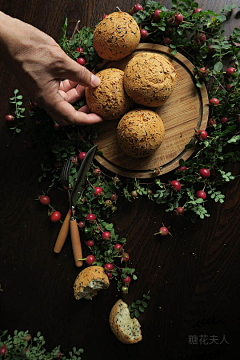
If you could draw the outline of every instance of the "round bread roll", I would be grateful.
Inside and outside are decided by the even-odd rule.
[[[86,101],[89,108],[92,112],[97,114],[101,116],[105,120],[112,120],[120,118],[124,113],[130,110],[133,105],[133,103],[124,90],[123,81],[124,76],[124,72],[121,70],[113,68],[109,68],[101,71],[96,74],[101,80],[101,82],[99,86],[95,88],[86,88],[85,95],[86,93]]]
[[[124,86],[127,93],[135,103],[151,107],[157,107],[163,104],[167,100],[174,88],[176,81],[177,74],[175,69],[169,60],[163,56],[155,53],[141,52],[132,58],[127,65],[125,69],[124,80]]]
[[[109,320],[110,327],[113,332],[118,339],[123,343],[128,344],[133,344],[138,342],[142,340],[141,327],[139,321],[135,318],[131,319],[129,310],[127,304],[120,299],[115,304],[112,308],[110,313]]]
[[[132,16],[125,12],[115,12],[110,14],[99,23],[94,31],[93,40],[94,47],[98,55],[102,58],[108,60],[117,60],[121,59],[125,57],[135,50],[140,41],[140,30],[136,22]]]
[[[88,300],[93,298],[93,297],[97,295],[98,291],[99,290],[108,288],[110,284],[109,281],[108,277],[104,271],[103,267],[99,266],[89,266],[80,272],[75,280],[73,287],[74,291],[74,295],[77,300],[83,298]]]
[[[129,112],[123,116],[118,125],[117,130],[117,137],[119,145],[124,153],[130,156],[138,158],[145,157],[151,155],[161,144],[163,140],[164,136],[164,126],[162,121],[159,115],[152,110],[144,109],[136,109]]]

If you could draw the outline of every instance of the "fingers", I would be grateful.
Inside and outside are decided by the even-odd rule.
[[[66,92],[62,90],[59,90],[60,95],[64,98],[63,99],[67,101],[72,104],[77,101],[84,96],[85,90],[85,89],[82,85],[78,85],[75,89],[75,87],[70,90]],[[67,81],[66,79],[65,81]]]
[[[76,87],[77,83],[74,82],[67,79],[68,80],[61,81],[60,83],[59,90],[61,90],[65,92],[66,92],[70,90],[75,87]]]
[[[100,80],[97,76],[93,74],[83,66],[79,65],[77,62],[70,58],[66,55],[64,63],[61,70],[61,77],[59,73],[55,75],[62,78],[63,77],[68,79],[76,83],[85,86],[83,87],[88,87],[92,88],[96,87],[100,84]]]
[[[66,122],[69,124],[81,125],[82,124],[90,125],[102,122],[103,119],[99,116],[95,114],[90,113],[89,115],[85,112],[75,110],[73,106],[69,103],[66,101],[59,95],[55,101],[51,106],[49,113],[51,117],[53,115],[55,121],[57,121],[60,125],[65,126],[66,126]],[[83,107],[86,112],[88,110],[84,107]]]

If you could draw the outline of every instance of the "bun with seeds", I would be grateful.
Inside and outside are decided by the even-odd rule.
[[[130,156],[137,158],[145,157],[150,155],[154,153],[162,143],[164,136],[164,126],[162,121],[159,115],[155,112],[151,110],[147,109],[134,109],[123,116],[119,122],[117,128],[117,137],[119,145],[123,152]]]
[[[105,120],[112,120],[120,118],[124,113],[128,111],[133,107],[133,103],[126,93],[123,84],[124,72],[121,70],[113,68],[109,68],[101,71],[96,74],[101,80],[101,82],[99,86],[95,88],[86,88],[85,95],[86,93],[86,101],[89,108],[92,112],[97,114]]]
[[[171,62],[165,57],[155,53],[141,52],[133,57],[128,63],[125,69],[124,76],[124,86],[127,93],[132,100],[138,104],[151,107],[157,107],[163,104],[168,98],[172,92],[175,86],[177,74],[175,69]]]
[[[139,321],[135,318],[131,319],[129,310],[127,304],[120,299],[116,303],[111,310],[109,318],[109,323],[112,331],[115,335],[122,343],[129,344],[133,344],[138,342],[142,340],[141,327]]]
[[[74,295],[77,300],[81,299],[83,298],[88,300],[93,298],[93,297],[97,295],[98,291],[102,289],[107,289],[109,286],[109,281],[108,277],[104,271],[103,267],[99,266],[89,266],[80,272],[75,280],[73,287],[74,291]]]
[[[119,12],[111,13],[99,23],[94,31],[93,40],[94,47],[98,55],[102,58],[106,60],[119,60],[125,57],[135,50],[140,41],[140,30],[136,22],[132,16],[125,12]]]

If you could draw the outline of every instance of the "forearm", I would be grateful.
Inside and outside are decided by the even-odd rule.
[[[7,15],[0,11],[0,59],[5,61],[9,61],[12,57],[13,56],[12,52],[14,51],[14,43],[17,39],[16,38],[17,31],[16,30],[17,24],[17,20]]]

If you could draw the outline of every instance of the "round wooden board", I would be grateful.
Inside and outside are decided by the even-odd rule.
[[[155,52],[167,57],[171,61],[177,72],[177,83],[173,92],[165,104],[157,108],[152,108],[152,110],[157,112],[163,120],[165,131],[164,141],[158,150],[152,155],[146,158],[133,158],[123,153],[117,143],[116,128],[119,120],[115,121],[105,121],[97,126],[98,137],[94,141],[98,148],[103,154],[102,156],[96,156],[96,160],[103,166],[109,170],[119,175],[134,178],[150,178],[156,176],[153,170],[160,167],[162,174],[169,172],[179,166],[179,159],[187,160],[194,151],[194,146],[189,149],[185,149],[185,145],[191,142],[195,142],[193,137],[195,132],[194,129],[205,129],[208,121],[209,103],[207,91],[205,85],[200,88],[196,87],[193,75],[194,66],[186,57],[179,53],[173,56],[169,47],[153,44],[143,44],[138,45],[137,49],[129,56],[117,62],[103,62],[100,68],[106,68],[115,67],[124,70],[129,60],[141,51]]]

